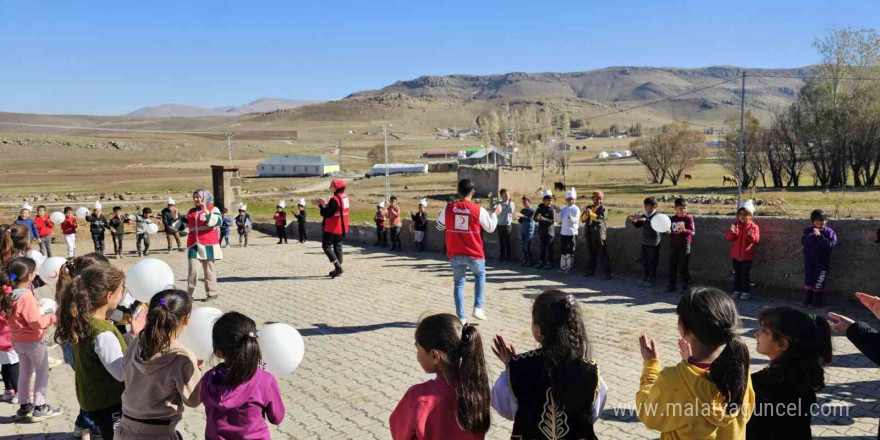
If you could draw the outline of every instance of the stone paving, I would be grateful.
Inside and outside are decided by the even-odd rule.
[[[453,312],[451,270],[440,254],[389,253],[375,248],[346,247],[346,274],[333,281],[325,275],[331,268],[316,242],[275,246],[273,238],[254,232],[251,247],[224,249],[225,259],[217,265],[221,298],[210,305],[225,311],[239,310],[259,322],[280,321],[295,325],[306,339],[306,356],[299,370],[280,382],[287,410],[283,424],[271,427],[274,438],[317,439],[388,439],[388,416],[408,387],[425,379],[417,363],[413,337],[415,324],[424,313]],[[489,320],[479,324],[493,381],[503,366],[489,351],[490,336],[501,332],[523,352],[536,346],[530,332],[530,302],[543,288],[560,287],[576,295],[583,308],[593,351],[609,389],[607,406],[595,428],[600,438],[629,439],[658,437],[658,433],[645,429],[633,415],[616,414],[614,410],[633,403],[642,364],[636,340],[641,330],[649,330],[661,346],[661,359],[666,366],[678,361],[675,303],[678,296],[660,294],[658,289],[644,289],[632,278],[617,278],[608,281],[490,262],[486,308]],[[823,438],[876,438],[880,407],[880,372],[843,337],[835,337],[835,365],[827,370],[829,389],[820,397],[821,403],[846,405],[849,415],[814,419],[813,435]],[[71,370],[62,364],[51,371],[49,402],[63,408],[67,415],[39,424],[13,424],[10,419],[17,406],[0,405],[0,439],[69,439],[77,406]],[[179,429],[185,438],[202,438],[204,431],[204,411],[200,409],[187,409]],[[748,344],[754,348],[755,313],[774,302],[756,301],[741,305]],[[169,262],[177,275],[179,288],[185,285],[186,261],[183,253],[167,255],[162,250],[154,255]],[[494,414],[488,439],[509,439],[511,424]],[[877,325],[875,320],[851,307],[843,311]],[[753,352],[753,371],[765,365],[767,359]],[[60,359],[60,349],[52,348],[49,354]],[[87,241],[80,244],[80,253],[91,247]],[[468,301],[472,301],[472,283],[468,284]],[[44,287],[37,296],[52,295]],[[132,265],[136,260],[130,257],[121,262]],[[196,298],[205,296],[200,286]]]

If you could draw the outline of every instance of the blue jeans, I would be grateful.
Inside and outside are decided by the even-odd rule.
[[[531,257],[531,248],[530,243],[532,238],[534,234],[534,230],[531,230],[527,232],[520,232],[521,241],[522,253],[530,259]]]
[[[460,319],[465,319],[466,315],[464,311],[464,287],[466,279],[466,274],[468,267],[475,277],[475,295],[474,308],[482,308],[485,289],[485,259],[481,259],[477,260],[466,256],[453,256],[450,261],[453,270],[454,282],[454,293],[456,313]]]

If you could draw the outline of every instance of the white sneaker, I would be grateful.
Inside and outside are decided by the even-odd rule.
[[[0,396],[0,402],[10,402],[17,397],[15,391],[11,390],[6,390],[2,396]]]
[[[747,301],[745,300],[750,300],[750,293],[746,292],[742,292],[739,299],[742,300]]]
[[[487,317],[481,308],[474,308],[473,313],[473,317],[474,317],[481,320],[487,320]]]

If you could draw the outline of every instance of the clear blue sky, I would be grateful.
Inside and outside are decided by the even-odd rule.
[[[879,23],[880,1],[664,1],[658,0],[545,2],[541,1],[297,1],[36,1],[0,0],[0,111],[50,113],[122,114],[150,104],[177,103],[210,107],[240,104],[263,97],[338,99],[354,91],[379,87],[428,74],[576,71],[620,65],[696,67],[725,64],[749,67],[798,67],[819,61],[810,43],[832,26],[872,27]]]

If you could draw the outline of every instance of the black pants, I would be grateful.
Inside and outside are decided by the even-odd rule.
[[[500,247],[500,253],[499,260],[505,260],[512,258],[511,251],[510,237],[511,231],[511,225],[498,225],[496,229],[497,230]]]
[[[299,241],[300,243],[304,243],[307,239],[306,227],[305,223],[301,223],[298,225]]]
[[[732,260],[734,273],[734,292],[746,293],[750,293],[750,269],[752,264],[752,260],[742,261],[734,259]]]
[[[122,235],[112,234],[111,236],[113,243],[114,249],[114,253],[118,255],[121,255],[123,251],[123,240],[124,236]]]
[[[344,237],[343,235],[330,233],[325,231],[322,235],[322,247],[330,262],[333,263],[337,262],[341,265],[343,261],[343,252],[342,241]]]
[[[691,243],[687,242],[672,242],[670,249],[669,274],[669,287],[676,288],[677,276],[681,281],[681,285],[685,288],[688,288],[690,279],[689,274],[689,260],[691,249]]]
[[[287,235],[286,228],[283,226],[277,226],[276,224],[276,230],[277,236],[279,240],[279,243],[283,243],[281,242],[287,243],[288,237],[287,239]]]
[[[103,255],[105,247],[104,245],[105,241],[105,235],[103,231],[99,233],[92,232],[91,235],[93,241],[94,251]]]
[[[18,385],[20,366],[19,362],[14,364],[5,364],[0,367],[0,374],[2,374],[3,382],[4,386],[4,390],[13,390],[17,392],[18,388]]]
[[[600,262],[601,262],[605,275],[610,276],[611,274],[611,269],[610,258],[607,247],[607,241],[603,242],[599,232],[594,232],[590,231],[587,238],[589,254],[590,258],[589,259],[587,269],[589,274],[596,274]]]
[[[87,415],[101,430],[102,438],[112,440],[114,437],[114,431],[121,421],[122,415],[122,404],[118,403],[110,407],[94,411],[86,411]]]
[[[539,232],[540,238],[539,265],[547,264],[552,265],[554,261],[554,244],[555,236],[551,235],[544,231]]]
[[[383,246],[387,245],[387,231],[385,227],[383,226],[377,226],[376,229],[377,236],[377,240],[376,245],[379,246]]]
[[[656,280],[657,269],[659,261],[660,246],[651,246],[642,244],[641,258],[643,267],[644,280],[650,282],[655,282]]]
[[[402,244],[401,246],[400,236],[401,226],[397,225],[391,227],[391,250],[402,250]]]
[[[137,236],[136,246],[138,253],[142,253],[142,244],[143,246],[143,252],[145,253],[149,251],[150,245],[150,239],[149,234],[145,233],[138,233]]]

